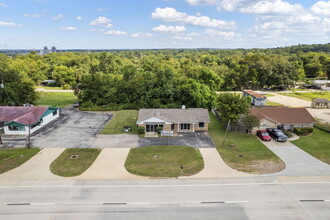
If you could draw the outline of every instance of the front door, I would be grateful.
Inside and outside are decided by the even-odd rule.
[[[157,127],[163,127],[163,125],[153,124],[147,124],[146,127],[146,132],[157,132]]]

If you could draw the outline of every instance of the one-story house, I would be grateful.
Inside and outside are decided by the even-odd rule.
[[[251,104],[254,106],[264,106],[266,105],[266,101],[267,97],[261,94],[251,90],[243,90],[243,97],[249,97],[247,96],[251,97]]]
[[[208,131],[208,125],[210,121],[209,115],[207,109],[197,108],[187,108],[183,107],[182,109],[140,109],[138,117],[136,124],[141,127],[144,127],[146,133],[151,132],[157,132],[157,127],[161,127],[164,131],[169,133],[172,135],[176,134],[179,132],[187,132],[204,131]]]
[[[55,119],[59,117],[59,108],[53,107],[18,107],[4,106],[0,106],[0,122],[2,122],[5,134],[14,135],[29,135],[29,126],[30,128],[30,132],[31,134],[44,126]]]
[[[275,107],[267,107],[263,108],[250,108],[250,114],[256,116],[260,121],[259,127],[255,127],[252,132],[254,133],[258,130],[264,130],[268,128],[275,128],[291,130],[295,128],[312,127],[316,121],[306,108],[297,108]]]

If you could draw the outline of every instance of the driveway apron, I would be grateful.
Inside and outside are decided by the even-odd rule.
[[[53,174],[50,170],[50,164],[66,149],[62,148],[48,149],[42,149],[39,153],[23,164],[19,167],[0,175],[0,180],[53,180],[64,179],[64,178]]]
[[[278,173],[272,174],[265,174],[268,175],[278,175],[291,176],[314,175],[330,175],[330,165],[327,164],[315,158],[309,154],[299,148],[290,142],[280,143],[273,140],[270,142],[262,142],[284,162],[286,166],[284,170]]]

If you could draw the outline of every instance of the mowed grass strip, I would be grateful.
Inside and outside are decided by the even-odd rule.
[[[224,145],[222,148],[222,144],[224,139],[225,129],[214,115],[210,112],[210,118],[211,122],[209,125],[209,133],[213,140],[216,146],[218,151],[226,164],[235,169],[241,171],[251,173],[256,173],[260,174],[265,173],[271,173],[278,172],[284,169],[285,167],[284,163],[271,151],[263,144],[259,141],[255,135],[251,135],[247,136],[245,133],[228,132],[226,140]]]
[[[204,162],[201,154],[200,153],[199,149],[190,147],[182,146],[152,146],[148,147],[143,147],[139,148],[131,149],[128,155],[127,159],[125,163],[125,168],[131,173],[136,175],[152,177],[168,177],[189,176],[197,173],[201,171],[204,167]],[[180,169],[182,165],[183,169]]]
[[[330,164],[330,133],[325,132],[320,130],[316,128],[314,128],[313,134],[310,136],[300,137],[298,140],[292,141],[292,143],[311,155],[320,160],[326,163]]]
[[[93,148],[94,149],[85,148],[83,149],[71,148],[64,151],[63,151],[61,155],[51,163],[50,168],[51,172],[57,175],[65,177],[71,177],[80,175],[90,167],[101,152],[101,149],[97,149]],[[78,157],[74,159],[70,159],[72,155],[77,155]]]
[[[39,148],[34,148],[30,149],[24,148],[17,148],[13,149],[0,149],[0,174],[8,171],[20,166],[21,165],[27,161],[32,157],[37,154],[40,150]]]
[[[74,104],[74,102],[78,101],[77,97],[72,93],[52,92],[39,92],[40,97],[34,104],[37,106],[45,106],[62,107],[66,107],[66,106]]]
[[[120,111],[115,111],[112,118],[101,132],[101,134],[119,134],[126,133],[122,131],[124,125],[125,126],[131,126],[133,131],[128,133],[131,134],[137,134],[137,128],[136,123],[138,115],[138,111],[136,110],[124,110]]]
[[[306,92],[302,93],[297,92],[293,93],[281,93],[279,94],[284,95],[297,98],[303,99],[309,101],[310,101],[315,98],[324,98],[330,100],[330,92],[326,91],[321,91],[323,92]]]

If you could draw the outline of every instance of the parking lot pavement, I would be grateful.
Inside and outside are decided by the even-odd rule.
[[[309,154],[299,148],[290,142],[286,142],[282,143],[271,140],[271,142],[262,142],[272,151],[284,162],[286,166],[284,170],[278,173],[272,174],[265,174],[268,175],[295,176],[312,175],[330,175],[330,166],[327,164],[315,158]]]
[[[139,138],[138,135],[133,134],[129,134],[109,135],[102,135],[98,134],[92,144],[92,147],[101,148],[134,148],[138,147],[138,142]]]
[[[91,147],[92,143],[95,139],[95,135],[100,131],[111,118],[112,114],[106,113],[100,113],[84,112],[78,111],[71,109],[61,109],[60,117],[56,121],[51,123],[43,128],[42,128],[32,135],[32,143],[34,147],[45,148],[78,148]]]
[[[193,133],[181,133],[179,134],[183,136],[171,137],[151,138],[140,138],[139,141],[138,146],[141,147],[147,146],[164,145],[169,145],[186,146],[202,148],[214,148],[215,146],[211,138],[207,133],[203,132],[195,132]]]

